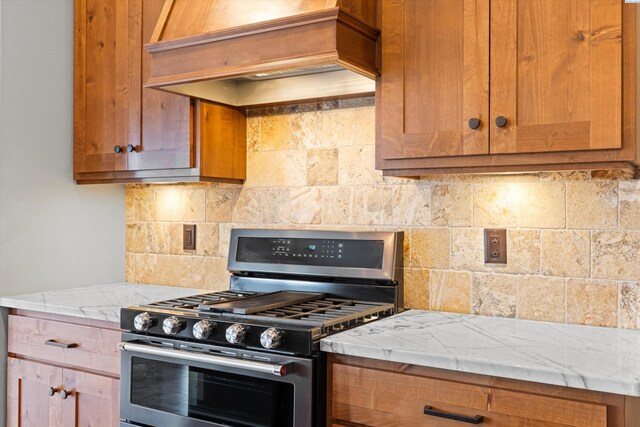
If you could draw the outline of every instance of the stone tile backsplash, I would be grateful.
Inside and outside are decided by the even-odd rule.
[[[229,287],[226,263],[231,227],[336,229],[341,230],[403,230],[405,234],[405,306],[443,311],[626,328],[640,328],[640,182],[621,172],[569,172],[507,175],[432,175],[419,180],[385,177],[374,169],[375,115],[372,97],[356,100],[250,110],[248,121],[247,179],[245,185],[218,184],[128,185],[126,192],[126,280],[134,282],[220,289]],[[508,263],[504,265],[484,265],[483,228],[508,228]],[[197,223],[196,251],[182,251],[182,223]]]

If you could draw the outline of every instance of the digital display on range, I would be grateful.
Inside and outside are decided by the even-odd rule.
[[[300,238],[239,237],[236,258],[237,262],[302,265],[317,266],[357,268],[378,269],[382,268],[384,252],[384,241],[380,240],[311,239]]]

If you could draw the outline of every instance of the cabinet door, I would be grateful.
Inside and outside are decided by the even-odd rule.
[[[63,425],[61,400],[58,392],[63,389],[63,379],[62,368],[55,367],[14,358],[8,356],[7,383],[7,425],[13,427],[26,427],[30,426],[37,427],[45,425],[52,427]],[[56,392],[51,395],[50,387]]]
[[[554,151],[612,149],[621,148],[622,126],[622,0],[491,0],[491,153],[528,153]],[[498,127],[494,121],[500,116],[506,118],[506,126]]]
[[[382,66],[378,93],[380,97],[377,120],[381,121],[378,137],[379,156],[383,159],[393,159],[488,154],[488,112],[489,0],[384,0],[381,5]],[[473,130],[469,124],[469,119],[479,119],[479,126]]]
[[[131,135],[132,141],[137,138],[140,142],[135,152],[128,154],[128,170],[189,168],[194,166],[192,116],[192,104],[188,97],[169,93],[154,89],[142,88],[150,75],[151,57],[141,45],[141,72],[141,78],[138,88],[141,94],[141,127],[136,130],[142,134]],[[157,22],[165,3],[165,0],[134,0],[142,3],[142,37],[143,45],[150,42]]]
[[[127,166],[126,146],[131,143],[135,146],[138,142],[129,140],[130,133],[140,124],[131,118],[136,115],[137,101],[140,95],[135,89],[139,84],[140,77],[131,71],[132,59],[139,57],[140,41],[140,21],[130,9],[135,6],[135,2],[128,0],[75,0],[74,88],[74,173],[126,170]],[[122,147],[122,152],[117,154],[114,150],[116,146]]]
[[[64,386],[68,393],[67,398],[63,400],[63,417],[65,427],[82,427],[86,426],[99,427],[108,427],[117,426],[119,422],[119,381],[112,378],[68,369],[64,369],[63,376]]]

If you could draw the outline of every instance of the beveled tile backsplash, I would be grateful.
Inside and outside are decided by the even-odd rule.
[[[336,229],[340,230],[385,229],[405,230],[405,306],[425,309],[627,328],[640,328],[640,182],[620,172],[571,172],[507,175],[432,175],[419,180],[385,177],[374,169],[375,114],[372,98],[249,110],[247,179],[244,186],[227,184],[128,185],[126,192],[126,280],[133,282],[222,289],[229,287],[225,259],[231,227]],[[483,228],[508,228],[508,263],[504,265],[484,265]],[[196,251],[182,251],[182,223],[197,223]]]

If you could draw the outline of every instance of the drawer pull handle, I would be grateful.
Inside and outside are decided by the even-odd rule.
[[[67,398],[67,397],[72,393],[66,390],[62,389],[60,392],[60,399],[62,400],[66,400]]]
[[[54,394],[60,391],[58,388],[50,387],[47,390],[47,395],[50,397],[56,395]]]
[[[49,339],[44,342],[45,345],[49,345],[52,346],[66,349],[79,347],[79,344],[75,343],[65,343],[57,341],[54,339]]]
[[[436,417],[443,418],[466,423],[471,424],[480,424],[484,422],[484,416],[478,415],[471,417],[439,411],[432,408],[432,406],[424,406],[424,414],[427,415]]]

